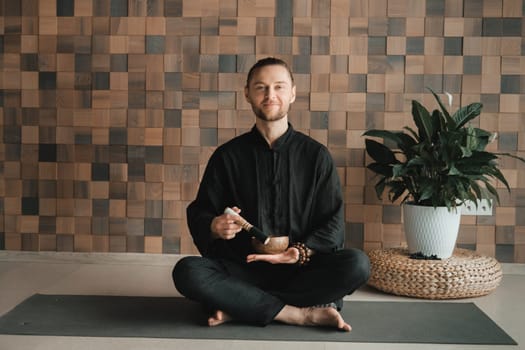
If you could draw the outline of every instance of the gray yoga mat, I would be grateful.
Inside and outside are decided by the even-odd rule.
[[[85,296],[36,294],[27,299],[0,318],[0,334],[68,336],[121,337],[208,339],[232,339],[255,340],[354,342],[481,344],[517,344],[514,340],[472,303],[346,301],[342,312],[344,319],[353,326],[352,332],[346,333],[324,327],[299,327],[275,323],[265,327],[251,326],[232,322],[215,327],[206,327],[207,315],[199,305],[183,298],[168,297]]]

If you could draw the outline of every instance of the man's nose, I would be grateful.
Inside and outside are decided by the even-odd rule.
[[[275,95],[275,89],[271,87],[268,87],[266,90],[266,96],[268,99],[272,99]]]

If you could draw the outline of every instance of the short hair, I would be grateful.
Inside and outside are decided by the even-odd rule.
[[[274,65],[279,65],[285,67],[288,72],[292,82],[292,84],[294,84],[294,80],[293,75],[290,68],[289,67],[286,62],[281,59],[273,57],[267,57],[262,59],[261,59],[254,64],[250,69],[248,73],[246,83],[246,87],[248,87],[251,80],[256,70],[265,66]]]

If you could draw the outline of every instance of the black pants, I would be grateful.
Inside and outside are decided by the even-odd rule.
[[[221,310],[237,320],[253,324],[264,325],[269,324],[286,304],[301,307],[311,306],[333,302],[353,292],[368,280],[370,269],[368,257],[362,251],[355,249],[347,249],[328,254],[315,254],[307,266],[278,264],[274,265],[265,262],[239,263],[223,259],[216,259],[194,256],[184,257],[176,265],[173,271],[173,278],[177,290],[186,297],[202,304],[211,310]]]

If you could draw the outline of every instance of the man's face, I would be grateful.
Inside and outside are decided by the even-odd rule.
[[[295,93],[296,89],[286,68],[279,65],[268,65],[260,68],[255,71],[251,80],[245,90],[245,96],[257,118],[267,121],[277,121],[287,116],[290,106],[295,100]]]

